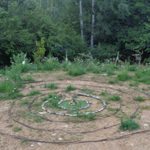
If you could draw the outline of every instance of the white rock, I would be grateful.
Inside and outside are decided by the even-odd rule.
[[[134,144],[133,143],[130,144],[133,148]]]
[[[66,128],[68,128],[68,125],[63,126]]]
[[[52,136],[56,136],[56,133],[53,133]]]
[[[148,124],[144,124],[144,127],[149,127],[149,125]]]
[[[40,146],[43,144],[41,143],[36,143]]]
[[[63,139],[62,138],[58,138],[58,140],[62,141]]]
[[[46,112],[39,112],[40,115],[46,114]]]

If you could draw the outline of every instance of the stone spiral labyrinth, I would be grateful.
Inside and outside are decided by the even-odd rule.
[[[135,95],[139,95],[144,97],[145,99],[149,99],[149,95],[133,88],[128,87],[123,85],[111,85],[104,82],[98,79],[94,80],[85,76],[81,78],[70,78],[60,79],[59,75],[55,76],[47,75],[40,77],[40,81],[36,79],[38,79],[36,74],[35,81],[31,82],[27,82],[21,90],[24,95],[16,101],[12,102],[12,104],[9,110],[9,114],[10,118],[14,125],[22,129],[18,133],[10,134],[15,138],[28,141],[48,143],[57,144],[82,143],[87,142],[109,140],[122,136],[118,130],[120,125],[120,119],[123,117],[135,117],[140,115],[140,108],[139,103],[134,100]],[[49,88],[45,85],[50,84],[55,84],[56,88]],[[119,99],[112,99],[116,97]],[[72,88],[67,88],[70,86]]]

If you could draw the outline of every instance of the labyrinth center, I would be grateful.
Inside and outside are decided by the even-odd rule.
[[[148,95],[133,88],[129,88],[122,85],[112,85],[104,83],[100,80],[93,81],[89,78],[83,77],[79,80],[78,78],[69,79],[60,79],[57,77],[51,77],[43,77],[42,80],[33,82],[26,83],[24,87],[20,90],[24,94],[23,98],[19,99],[12,103],[9,113],[11,119],[14,124],[22,129],[17,135],[21,136],[27,139],[38,141],[42,141],[48,143],[65,143],[91,140],[92,141],[105,138],[109,138],[120,135],[120,132],[118,131],[120,124],[120,119],[124,116],[134,117],[140,113],[139,106],[138,102],[134,101],[135,95],[139,95],[148,98]],[[54,83],[57,85],[57,88],[48,88],[44,85]],[[31,91],[41,91],[38,93],[31,94]],[[120,97],[117,99],[112,99],[115,97]],[[70,86],[72,88],[67,88]]]

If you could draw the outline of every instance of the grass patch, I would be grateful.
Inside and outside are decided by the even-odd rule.
[[[140,102],[144,102],[145,100],[143,97],[139,96],[138,96],[134,98],[134,100]]]
[[[107,91],[102,91],[100,94],[100,95],[105,97],[110,95],[109,94]]]
[[[114,75],[116,70],[119,68],[114,64],[112,63],[103,63],[103,65],[102,63],[100,67],[101,69],[101,73],[105,73],[109,76]]]
[[[70,76],[78,76],[82,75],[86,73],[86,68],[80,63],[74,63],[68,66],[70,67],[67,67],[67,71]]]
[[[139,83],[140,82],[135,81],[131,81],[133,82],[129,83],[129,86],[134,87],[138,87]]]
[[[53,90],[58,89],[58,87],[56,83],[49,83],[51,84],[46,84],[45,87],[46,88]]]
[[[77,116],[79,118],[86,121],[92,121],[96,119],[96,114],[92,113],[84,114],[86,113],[78,113]]]
[[[0,93],[10,93],[16,89],[14,88],[16,88],[14,83],[8,80],[9,81],[4,81],[0,82]]]
[[[117,75],[117,80],[122,81],[126,81],[131,79],[131,76],[128,75],[128,72],[122,72]]]
[[[21,100],[20,103],[21,106],[28,106],[30,102],[28,99],[23,99],[25,100]]]
[[[29,75],[25,77],[22,79],[25,81],[31,82],[35,81],[31,75]]]
[[[87,94],[93,94],[95,92],[92,90],[87,88],[83,88],[82,90],[81,88],[81,92],[83,92]]]
[[[45,120],[40,116],[31,112],[22,112],[22,117],[29,120],[30,121],[38,123],[41,123]]]
[[[28,95],[29,96],[33,96],[41,94],[40,91],[35,90],[31,91]]]
[[[148,68],[144,68],[146,69],[141,69],[137,71],[136,71],[134,79],[135,81],[140,82],[146,84],[150,84],[150,69]]]
[[[87,102],[85,101],[79,100],[77,101],[75,102],[77,103],[70,103],[70,101],[63,101],[60,105],[59,103],[59,107],[67,110],[71,112],[76,112],[82,108],[86,106],[87,106]]]
[[[39,70],[50,71],[57,70],[61,68],[61,64],[59,63],[58,59],[51,57],[50,57],[43,63],[41,63],[37,64],[37,69]]]
[[[108,96],[108,100],[116,102],[116,101],[120,101],[121,99],[121,97],[117,95],[111,95],[113,96]]]
[[[117,84],[118,82],[118,80],[114,80],[116,79],[113,80],[109,80],[108,83],[111,84]]]
[[[140,128],[140,125],[132,119],[128,118],[129,119],[125,119],[121,120],[120,130],[127,131],[127,130],[130,131],[136,130]]]
[[[70,92],[76,90],[76,86],[75,88],[73,85],[69,85],[67,86],[65,91],[68,92]]]
[[[23,129],[20,127],[14,127],[13,130],[15,132],[19,132]]]
[[[51,108],[55,108],[59,109],[60,108],[59,104],[58,104],[61,99],[61,97],[55,94],[50,94],[49,96],[44,99],[44,101],[48,101],[48,104],[47,102],[46,106]]]
[[[141,109],[146,110],[150,110],[150,106],[141,106]]]

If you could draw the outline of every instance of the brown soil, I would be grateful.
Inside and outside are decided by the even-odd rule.
[[[135,88],[131,87],[126,84],[108,84],[109,77],[90,74],[72,78],[73,77],[68,76],[63,72],[55,72],[53,73],[37,73],[32,75],[36,82],[25,84],[24,88],[21,89],[21,93],[25,96],[24,97],[14,101],[0,101],[0,150],[111,150],[149,150],[150,148],[150,93],[149,88],[145,84]],[[107,108],[103,111],[96,114],[96,120],[90,121],[83,121],[82,119],[78,119],[74,117],[70,117],[57,115],[52,115],[41,109],[42,99],[50,93],[56,92],[56,93],[64,96],[69,99],[71,99],[73,95],[84,91],[89,90],[91,95],[99,96],[107,102],[108,104]],[[138,131],[132,132],[125,131],[123,132],[119,130],[120,118],[125,115],[136,117],[135,120],[139,123],[141,127]],[[87,100],[92,103],[91,108],[82,111],[93,111],[98,109],[103,106],[99,101],[91,98],[80,97]],[[100,95],[101,92],[106,92],[113,95],[113,94],[121,96],[121,102],[116,102],[108,101],[107,98]],[[59,89],[53,90],[47,89],[43,86],[49,83],[57,83]],[[70,84],[75,86],[77,90],[66,93],[65,88]],[[28,96],[29,93],[34,90],[38,90],[42,93],[40,95]],[[133,99],[138,96],[141,96],[145,98],[145,102],[137,102]],[[48,108],[52,111],[61,111]],[[129,135],[136,132],[138,134]],[[140,132],[145,130],[149,132]],[[42,116],[42,120],[38,118]],[[27,100],[27,103],[23,102]],[[145,90],[143,91],[143,86]]]

